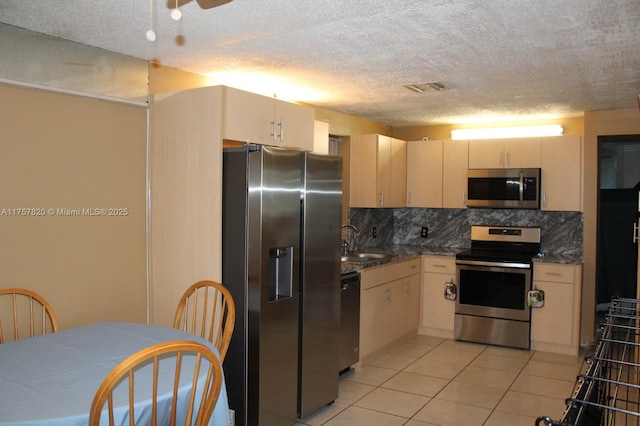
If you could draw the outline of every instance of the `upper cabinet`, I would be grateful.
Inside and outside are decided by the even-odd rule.
[[[466,202],[468,155],[468,142],[457,140],[435,140],[431,141],[407,141],[407,207],[440,208],[466,208]]]
[[[475,169],[516,168],[539,168],[541,160],[541,146],[540,138],[534,138],[494,139],[475,140],[469,141],[469,169]]]
[[[445,140],[443,143],[443,185],[442,206],[445,208],[466,208],[467,180],[467,170],[469,167],[468,157],[469,142],[465,140]]]
[[[370,134],[372,135],[355,135],[350,137],[350,207],[374,208],[379,207],[404,207],[406,203],[406,169],[407,165],[406,150],[406,141],[380,135]]]
[[[438,140],[419,141],[408,141],[406,146],[407,162],[407,194],[406,207],[412,207],[438,208],[443,206],[443,141]]]
[[[582,136],[541,137],[541,156],[542,178],[541,209],[551,211],[581,211],[581,184],[582,172],[581,168],[582,160]]]
[[[308,107],[232,88],[226,86],[224,101],[223,138],[237,141],[296,148],[312,151],[314,147],[314,110]]]

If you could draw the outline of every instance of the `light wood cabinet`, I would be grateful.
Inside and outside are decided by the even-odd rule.
[[[170,326],[179,299],[188,286],[201,279],[220,280],[222,275],[221,257],[222,203],[222,125],[224,88],[218,86],[154,96],[151,106],[152,130],[150,148],[150,197],[153,207],[150,212],[149,258],[150,262],[150,311],[152,323]]]
[[[380,135],[355,135],[350,137],[350,207],[374,208],[379,207],[389,208],[396,207],[404,207],[406,203],[406,141]]]
[[[431,141],[407,141],[407,207],[443,208],[466,208],[466,202],[468,157],[468,141],[452,140],[435,140]]]
[[[468,161],[469,157],[468,153],[469,145],[468,141],[464,140],[445,140],[443,143],[443,182],[442,205],[445,208],[466,208],[467,180]]]
[[[314,110],[308,107],[232,88],[226,86],[224,98],[223,139],[261,144],[297,148],[312,151],[314,147]]]
[[[582,191],[581,179],[582,175],[582,136],[541,137],[541,160],[542,174],[541,209],[551,211],[581,211]]]
[[[456,275],[455,259],[453,257],[437,256],[423,256],[422,261],[422,295],[419,333],[429,335],[448,338],[454,338],[455,300],[450,300],[445,298],[445,285],[448,283],[455,283]]]
[[[360,362],[412,334],[416,333],[419,317],[420,295],[420,258],[416,258],[366,269],[361,272],[360,348]]]
[[[473,140],[469,141],[469,168],[473,169],[500,168],[537,168],[541,167],[541,153],[540,138],[509,138],[507,139],[495,139]]]
[[[545,292],[544,306],[540,308],[532,308],[531,335],[531,349],[573,355],[578,355],[579,348],[582,269],[582,265],[569,265],[541,263],[535,262],[533,270],[533,284],[534,288]]]
[[[443,206],[443,141],[439,140],[429,140],[427,141],[408,141],[406,146],[407,164],[407,207],[439,208]]]

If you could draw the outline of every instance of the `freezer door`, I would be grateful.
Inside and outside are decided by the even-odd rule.
[[[299,416],[302,418],[336,399],[338,395],[338,366],[340,311],[340,244],[342,193],[342,158],[310,153],[306,153],[305,158],[303,227],[302,236],[302,278],[300,315],[301,321],[300,344],[300,377]]]
[[[233,385],[228,387],[230,408],[235,411],[236,425],[283,425],[295,423],[297,414],[298,356],[298,312],[300,269],[300,239],[302,175],[302,152],[266,147],[248,147],[241,149],[225,150],[223,157],[223,282],[231,291],[236,305],[236,326],[224,364],[226,380]]]

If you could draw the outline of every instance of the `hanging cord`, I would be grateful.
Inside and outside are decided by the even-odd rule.
[[[156,40],[156,35],[153,29],[153,1],[155,0],[149,0],[149,28],[146,33],[146,36],[147,40],[152,42]]]

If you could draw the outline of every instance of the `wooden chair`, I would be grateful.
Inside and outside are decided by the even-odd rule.
[[[6,339],[13,337],[12,341],[58,331],[58,323],[54,312],[50,304],[40,295],[32,291],[19,288],[9,288],[7,289],[0,289],[0,343],[5,343],[5,335],[3,335],[3,321],[7,324],[13,324],[13,333],[6,333]]]
[[[195,334],[213,343],[219,351],[221,359],[223,362],[232,336],[235,323],[235,305],[230,291],[220,283],[212,281],[204,280],[194,284],[187,289],[179,301],[172,327]]]
[[[125,379],[128,381],[128,411],[129,425],[133,426],[136,421],[135,404],[141,402],[136,400],[137,389],[149,389],[153,395],[150,414],[152,425],[158,425],[158,418],[166,420],[166,412],[158,410],[158,379],[161,361],[163,369],[170,367],[169,374],[165,371],[164,376],[173,378],[173,385],[169,419],[170,426],[178,424],[201,426],[207,425],[211,417],[221,389],[222,381],[222,369],[220,360],[206,345],[193,341],[182,340],[162,343],[145,348],[130,356],[115,367],[106,377],[96,392],[92,403],[89,420],[89,426],[99,426],[101,414],[106,404],[110,426],[114,426],[114,388]],[[182,392],[189,398],[184,419],[177,417],[178,392],[179,384],[192,383],[191,392]],[[183,377],[180,381],[180,373],[184,359],[190,355],[195,357],[193,376],[187,380]],[[135,374],[141,367],[151,368],[151,364],[153,369],[152,383],[148,383]],[[193,392],[197,388],[202,389],[201,397],[195,398],[201,392]],[[145,412],[149,406],[145,406],[141,411]],[[183,400],[179,406],[184,406]]]

